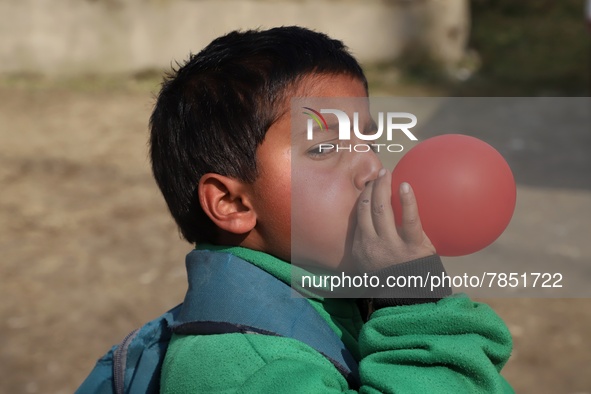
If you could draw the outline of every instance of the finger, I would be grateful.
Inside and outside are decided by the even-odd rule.
[[[357,222],[356,233],[359,234],[360,233],[366,235],[374,236],[376,233],[373,224],[371,213],[371,204],[373,185],[374,181],[370,181],[366,186],[359,196],[357,203]]]
[[[407,242],[414,243],[412,242],[421,243],[423,239],[423,229],[420,220],[418,206],[414,192],[410,184],[404,182],[400,185],[399,192],[402,207],[401,228],[399,229],[401,238],[402,238]]]
[[[386,169],[382,169],[380,172],[378,177],[374,183],[372,196],[371,207],[372,219],[373,225],[377,234],[382,237],[392,235],[397,235],[393,210],[391,204],[391,177]]]

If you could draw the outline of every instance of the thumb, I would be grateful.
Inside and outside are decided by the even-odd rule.
[[[423,231],[419,215],[418,207],[414,192],[409,183],[403,181],[399,188],[399,193],[402,209],[401,226],[399,230],[401,238],[408,243],[421,243],[423,240]]]

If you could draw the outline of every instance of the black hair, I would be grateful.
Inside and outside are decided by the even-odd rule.
[[[189,59],[166,76],[150,120],[150,153],[154,177],[183,236],[189,242],[215,242],[216,228],[200,207],[197,191],[200,178],[208,172],[236,178],[246,182],[253,182],[257,176],[256,152],[269,128],[281,114],[287,94],[304,76],[312,74],[347,74],[362,81],[367,89],[367,81],[360,66],[341,41],[331,39],[327,35],[299,27],[291,26],[263,30],[235,31],[216,39],[196,55],[190,55]]]

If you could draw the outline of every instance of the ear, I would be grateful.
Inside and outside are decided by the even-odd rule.
[[[199,200],[202,208],[206,214],[213,222],[220,229],[233,234],[244,234],[249,232],[255,227],[256,221],[256,214],[251,203],[248,185],[241,181],[225,176],[213,173],[207,173],[201,177],[198,187]]]

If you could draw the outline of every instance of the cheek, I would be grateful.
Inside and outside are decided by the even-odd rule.
[[[297,246],[297,249],[304,250],[315,244],[319,247],[342,249],[348,235],[351,214],[356,202],[357,196],[351,182],[345,177],[336,175],[333,171],[327,172],[321,170],[311,171],[297,171],[293,172],[292,197],[292,238]]]
[[[269,206],[273,213],[272,217],[274,217],[277,224],[281,227],[283,231],[290,228],[291,222],[291,183],[288,176],[278,177],[270,181],[274,183],[272,190],[267,197]]]
[[[286,152],[273,163],[266,163],[263,167],[268,170],[261,176],[261,187],[257,197],[258,201],[257,204],[263,211],[268,223],[272,226],[276,234],[289,234],[291,226],[291,165],[289,152]]]
[[[351,205],[356,197],[355,189],[350,181],[347,177],[333,171],[329,171],[316,169],[307,171],[298,169],[293,171],[292,186],[292,193],[293,215],[299,215],[310,216],[309,213],[314,212],[327,215],[345,213],[350,213]]]
[[[351,205],[343,198],[342,193],[338,193],[337,185],[324,183],[320,189],[309,193],[303,188],[294,188],[292,199],[292,235],[291,239],[292,263],[299,265],[315,265],[330,269],[335,269],[341,266],[347,254],[354,228],[351,224],[351,212],[354,201]],[[312,186],[309,182],[306,186]]]

